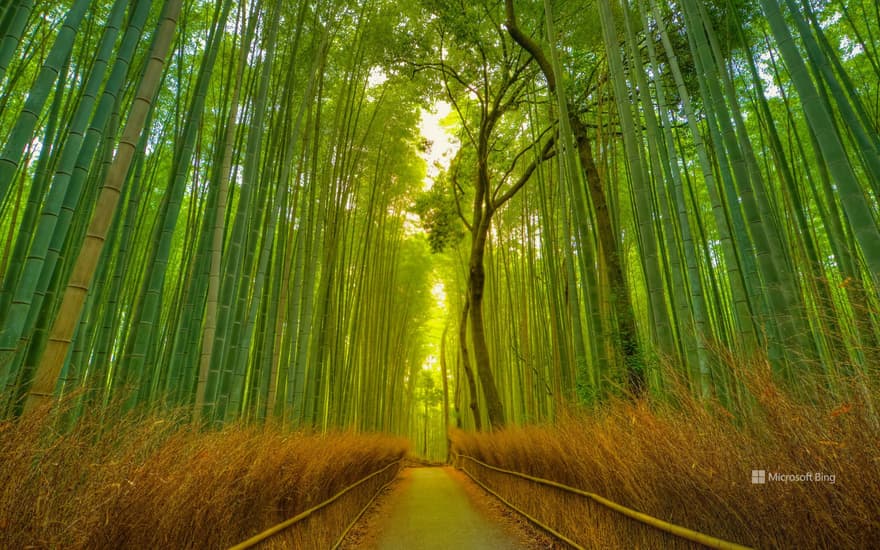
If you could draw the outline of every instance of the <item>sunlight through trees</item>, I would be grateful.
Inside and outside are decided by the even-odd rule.
[[[80,415],[122,399],[128,407],[186,408],[193,423],[212,427],[235,421],[390,432],[411,437],[426,457],[445,459],[447,427],[486,429],[551,419],[564,403],[596,405],[613,396],[659,396],[681,381],[697,398],[741,406],[749,399],[727,360],[765,354],[774,376],[801,395],[868,396],[880,360],[880,204],[880,73],[877,12],[864,2],[718,2],[634,0],[468,2],[149,0],[13,1],[0,7],[0,413],[12,418],[72,392]]]

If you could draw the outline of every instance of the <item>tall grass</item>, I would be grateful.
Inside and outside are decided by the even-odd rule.
[[[695,399],[684,389],[673,390],[673,400],[633,402],[621,400],[595,411],[568,411],[552,426],[533,426],[479,434],[459,432],[452,434],[454,450],[499,467],[545,478],[603,496],[649,515],[727,540],[761,548],[871,548],[880,540],[880,430],[870,404],[878,401],[877,386],[861,379],[847,392],[848,380],[837,378],[834,385],[845,399],[815,392],[803,399],[773,384],[764,362],[758,360],[740,371],[744,396],[737,408],[723,407],[716,401]],[[493,489],[587,547],[668,547],[681,544],[661,533],[565,493],[461,461]],[[772,473],[811,475],[812,480],[782,482],[770,479]],[[766,484],[752,484],[752,470],[766,470]]]
[[[194,430],[174,415],[125,415],[112,412],[86,418],[69,430],[57,430],[64,413],[45,409],[21,419],[0,423],[0,548],[51,547],[80,548],[227,548],[330,497],[341,489],[405,455],[405,441],[380,435],[285,433],[281,429],[234,426],[205,434]],[[359,488],[286,534],[288,547],[311,548],[328,547],[379,485],[397,474],[393,467],[382,479]]]

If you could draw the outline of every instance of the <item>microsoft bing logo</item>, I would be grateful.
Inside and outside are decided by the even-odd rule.
[[[766,470],[752,470],[751,475],[751,484],[766,484]]]

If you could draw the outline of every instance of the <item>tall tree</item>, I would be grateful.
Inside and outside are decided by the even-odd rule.
[[[554,68],[541,46],[521,30],[518,24],[513,0],[505,0],[505,27],[510,35],[537,63],[547,83],[548,92],[559,97],[562,114],[576,144],[580,168],[583,172],[596,221],[596,230],[603,261],[599,264],[606,269],[610,285],[611,303],[617,323],[617,333],[620,354],[623,359],[628,389],[633,396],[640,396],[646,388],[646,378],[636,325],[632,294],[622,266],[620,241],[613,227],[605,186],[596,164],[591,141],[587,131],[587,125],[580,119],[578,106],[571,102],[558,82],[563,78],[560,67]],[[586,239],[587,208],[578,189],[571,194],[575,199],[582,239]]]

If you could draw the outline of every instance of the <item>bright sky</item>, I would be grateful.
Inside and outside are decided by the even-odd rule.
[[[444,126],[441,121],[451,113],[451,105],[443,101],[436,101],[429,110],[421,109],[420,132],[424,138],[431,142],[431,146],[427,152],[422,155],[427,164],[427,175],[424,185],[424,189],[430,189],[433,184],[435,178],[440,171],[447,168],[454,155],[458,143],[454,136],[450,134],[448,126]]]
[[[434,301],[431,308],[431,319],[427,325],[430,334],[429,341],[430,351],[423,364],[423,369],[428,370],[435,370],[439,371],[440,367],[438,362],[439,348],[444,326],[448,315],[447,308],[445,285],[438,275],[436,268],[433,274],[434,280],[431,290]]]
[[[447,168],[453,157],[458,143],[457,139],[449,132],[449,127],[443,125],[442,120],[450,114],[452,107],[448,102],[438,101],[433,104],[429,110],[420,109],[420,115],[419,130],[422,137],[430,142],[429,150],[419,155],[425,160],[427,167],[426,175],[423,185],[423,190],[429,190],[433,186],[434,180],[439,173]],[[405,231],[410,235],[422,231],[417,215],[411,212],[405,224]]]
[[[426,176],[422,187],[426,190],[431,188],[437,175],[443,170],[447,169],[453,157],[459,141],[450,133],[450,127],[443,124],[443,120],[448,117],[452,109],[451,104],[441,101],[437,101],[427,110],[422,108],[419,130],[422,137],[431,143],[426,152],[420,154],[427,164]],[[434,301],[429,328],[433,335],[429,338],[431,350],[425,360],[423,368],[427,370],[439,370],[438,358],[440,341],[447,314],[446,290],[442,279],[435,269],[431,291]]]

